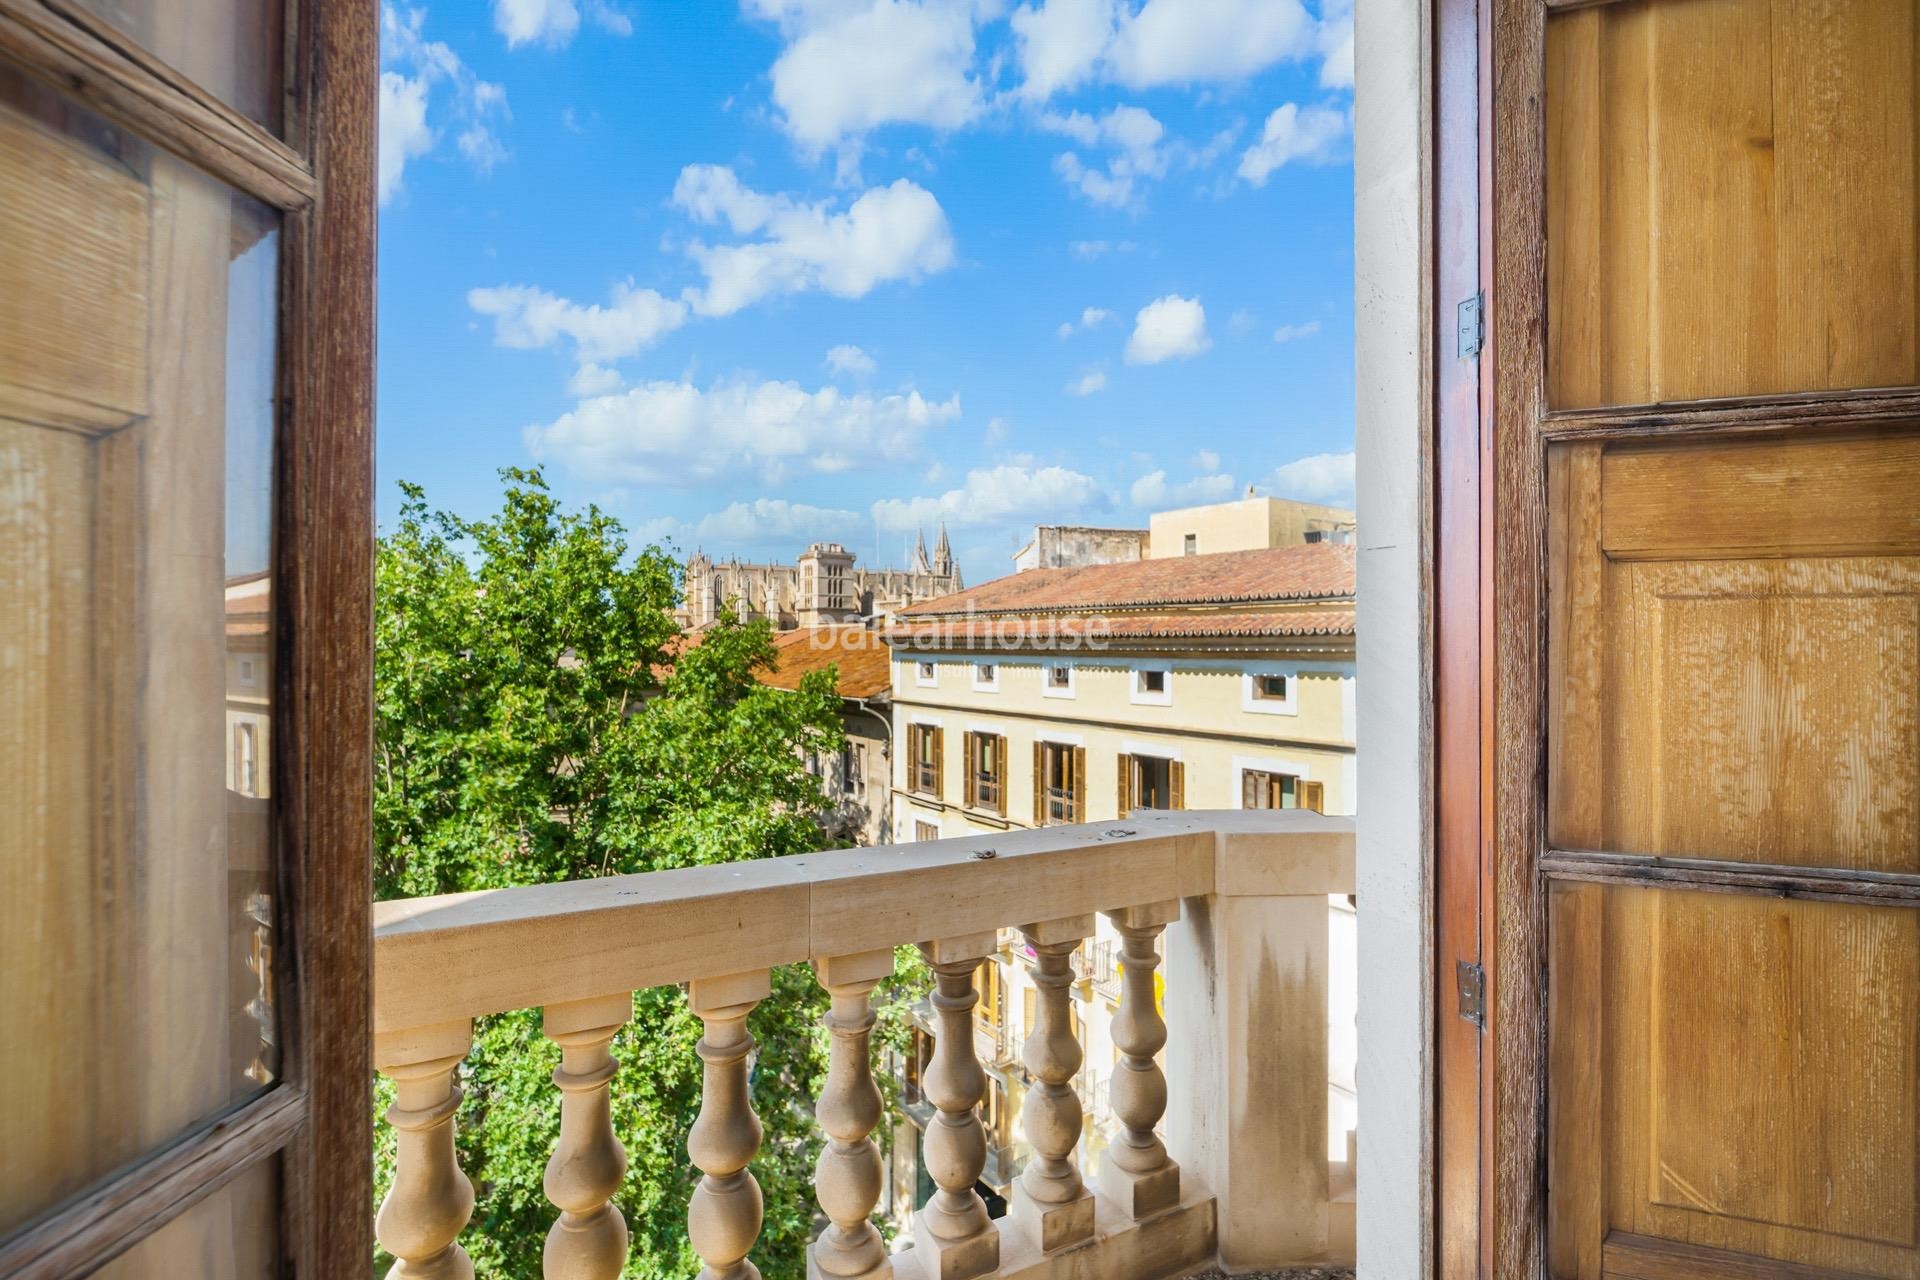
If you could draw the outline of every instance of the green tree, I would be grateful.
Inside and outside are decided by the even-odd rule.
[[[826,800],[802,755],[837,751],[842,741],[832,672],[810,673],[795,692],[771,689],[754,678],[777,658],[768,624],[726,617],[684,648],[671,614],[678,594],[677,565],[657,546],[630,553],[619,522],[597,509],[563,511],[537,471],[507,470],[501,511],[477,522],[429,510],[423,489],[407,483],[398,527],[380,540],[377,557],[375,887],[380,899],[509,886],[792,854],[820,849]],[[479,1198],[466,1246],[483,1274],[538,1275],[541,1245],[553,1215],[540,1183],[558,1131],[557,1049],[541,1035],[537,1010],[480,1019],[463,1077],[458,1147]],[[694,1181],[684,1143],[700,1097],[699,1026],[677,988],[637,992],[634,1018],[615,1040],[614,1120],[631,1168],[617,1201],[634,1234],[629,1276],[686,1276],[698,1265],[686,1242],[683,1211]],[[825,1074],[824,999],[810,972],[796,966],[774,972],[774,991],[749,1022],[759,1043],[753,1097],[767,1135],[756,1166],[768,1214],[755,1259],[770,1280],[799,1280],[812,1227],[811,1171],[821,1141],[806,1110]],[[904,999],[923,975],[912,973],[882,1003],[883,1036],[904,1039]],[[381,1127],[379,1190],[391,1179],[391,1133]]]

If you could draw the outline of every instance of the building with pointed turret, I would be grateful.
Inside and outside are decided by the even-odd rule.
[[[768,618],[777,629],[808,628],[837,624],[883,622],[905,607],[960,591],[965,586],[943,523],[930,556],[922,532],[917,535],[912,565],[906,569],[858,569],[855,554],[840,543],[813,543],[791,565],[716,560],[700,549],[686,563],[682,624],[691,630],[713,624],[723,606],[730,606],[744,618]]]

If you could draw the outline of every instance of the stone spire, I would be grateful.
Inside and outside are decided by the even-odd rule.
[[[932,559],[932,571],[939,576],[950,576],[953,572],[953,557],[945,524],[943,519],[939,525],[939,533]]]
[[[930,574],[932,569],[929,563],[928,553],[923,529],[916,532],[916,542],[913,560],[913,572],[920,574]]]

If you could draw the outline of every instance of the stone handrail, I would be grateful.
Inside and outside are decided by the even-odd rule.
[[[684,983],[703,1026],[704,1098],[689,1140],[689,1159],[703,1174],[689,1207],[689,1237],[709,1280],[758,1280],[750,1256],[763,1211],[751,1168],[761,1137],[747,1091],[748,1014],[768,993],[771,966],[811,962],[829,995],[830,1074],[813,1111],[827,1139],[815,1178],[820,1210],[829,1222],[809,1252],[817,1280],[965,1280],[981,1274],[1051,1276],[1060,1254],[1105,1250],[1096,1274],[1174,1273],[1215,1255],[1236,1268],[1326,1257],[1325,894],[1353,891],[1352,821],[1290,811],[1139,813],[1121,820],[376,904],[374,1062],[396,1085],[397,1172],[377,1225],[398,1277],[467,1277],[472,1268],[458,1242],[474,1201],[453,1149],[458,1072],[477,1016],[541,1007],[545,1034],[560,1046],[561,1133],[545,1182],[557,1214],[545,1251],[547,1277],[616,1277],[627,1254],[628,1230],[614,1204],[626,1158],[610,1122],[611,1042],[641,988]],[[881,1114],[869,1047],[871,996],[901,945],[920,945],[934,973],[935,1052],[922,1084],[937,1113],[927,1128],[925,1162],[940,1191],[914,1218],[914,1249],[889,1258],[870,1219],[882,1191],[880,1157],[870,1135]],[[1033,1085],[1022,1110],[1033,1152],[1005,1220],[991,1223],[975,1190],[986,1148],[975,1109],[985,1088],[973,1034],[974,972],[1011,922],[1037,954],[1038,1018],[1023,1054]],[[1081,1103],[1070,1086],[1082,1056],[1070,1023],[1071,955],[1094,931],[1094,913],[1107,914],[1124,940],[1110,1107],[1118,1124],[1092,1189],[1077,1169]],[[1273,1075],[1274,1058],[1297,1083],[1276,1099],[1237,1097]],[[1161,931],[1168,931],[1166,1006],[1174,1043],[1153,999]],[[1279,1014],[1290,1030],[1255,1044],[1248,1023]],[[1275,1214],[1273,1196],[1292,1196],[1304,1214]]]

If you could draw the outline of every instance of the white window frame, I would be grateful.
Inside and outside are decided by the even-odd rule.
[[[1245,672],[1242,677],[1243,710],[1256,714],[1298,716],[1299,675],[1297,671],[1267,669]],[[1260,698],[1257,691],[1256,680],[1263,677],[1280,677],[1287,681],[1287,696],[1283,699]]]
[[[975,692],[997,693],[999,689],[999,681],[1000,663],[996,660],[975,660],[971,665],[971,689]],[[982,674],[983,669],[990,671],[990,675],[983,679]]]
[[[1130,688],[1130,704],[1135,705],[1170,706],[1173,698],[1174,672],[1170,664],[1166,666],[1144,666],[1134,668],[1131,673]],[[1156,693],[1145,689],[1143,676],[1154,671],[1162,672],[1165,677],[1162,690]]]
[[[938,688],[939,664],[933,660],[922,658],[915,660],[914,674],[916,687],[925,688]]]
[[[1042,666],[1042,693],[1044,697],[1064,699],[1073,699],[1077,698],[1076,679],[1076,666],[1071,662],[1044,662]],[[1068,681],[1064,687],[1056,687],[1052,682],[1053,671],[1065,669]]]

